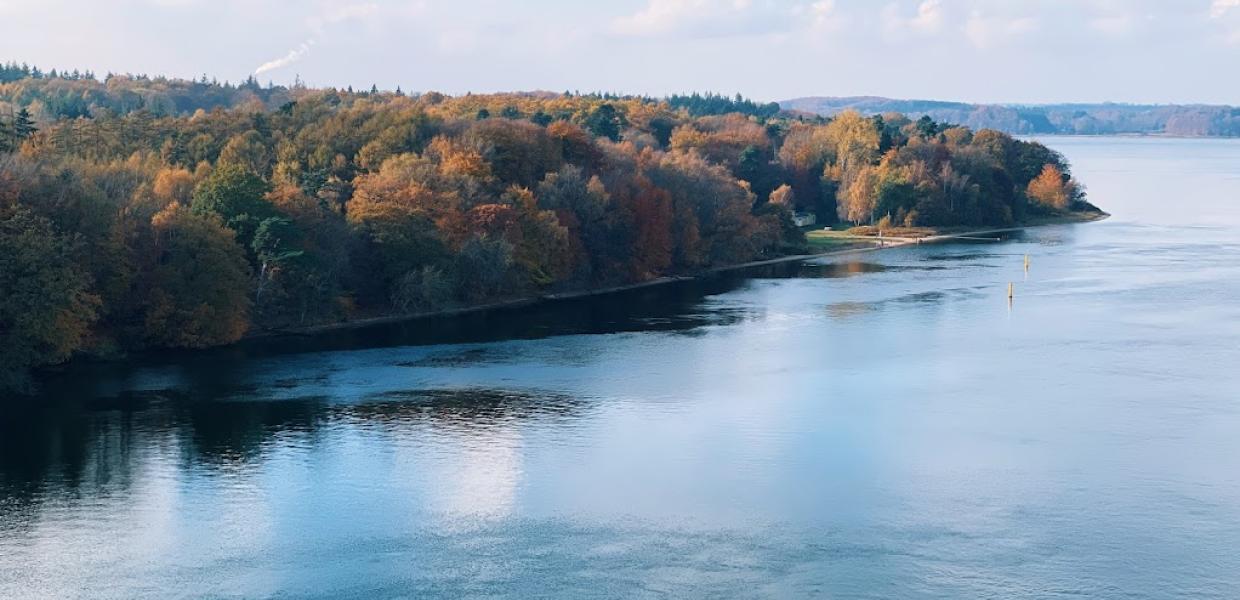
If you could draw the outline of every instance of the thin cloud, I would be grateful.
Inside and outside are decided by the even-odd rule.
[[[889,38],[900,39],[911,33],[927,35],[938,33],[942,28],[945,21],[943,3],[939,0],[924,0],[918,6],[914,15],[906,18],[902,13],[900,6],[894,3],[886,5],[881,14],[884,32]]]
[[[793,12],[768,1],[758,3],[753,0],[648,0],[646,6],[638,12],[614,18],[611,22],[611,32],[617,35],[633,37],[657,37],[675,34],[693,37],[722,37],[726,36],[769,33],[788,29],[791,25]]]
[[[328,11],[323,14],[314,16],[309,19],[308,23],[312,30],[319,34],[328,26],[334,24],[353,19],[363,19],[372,15],[378,11],[378,5],[374,3],[366,3],[364,4],[344,5]]]
[[[925,0],[919,5],[917,15],[910,21],[910,25],[917,30],[929,32],[937,32],[941,27],[944,20],[942,2],[939,0]]]
[[[1121,14],[1122,15],[1103,16],[1094,18],[1089,21],[1090,28],[1101,33],[1114,36],[1124,35],[1130,33],[1134,27],[1134,20],[1131,15]]]
[[[647,6],[639,12],[614,19],[612,26],[613,31],[622,35],[651,36],[671,33],[688,22],[699,19],[721,7],[712,4],[722,4],[706,0],[649,0]]]
[[[990,48],[1002,42],[1007,42],[1030,33],[1037,29],[1038,21],[1032,17],[1006,17],[985,15],[979,11],[974,11],[965,23],[964,31],[968,39],[979,49],[985,49]]]
[[[1210,10],[1210,17],[1213,19],[1221,19],[1234,9],[1240,8],[1240,0],[1213,0]]]
[[[1240,24],[1233,13],[1236,9],[1240,9],[1240,0],[1214,0],[1209,11],[1209,15],[1211,20],[1220,22],[1225,30],[1224,41],[1230,45],[1240,45]]]

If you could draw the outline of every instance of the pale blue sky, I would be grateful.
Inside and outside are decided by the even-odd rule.
[[[291,82],[296,75],[313,85],[402,87],[406,90],[464,91],[597,89],[654,94],[707,89],[771,100],[807,95],[867,95],[1003,102],[1095,101],[1240,103],[1240,0],[619,0],[607,3],[573,0],[0,0],[0,61],[13,59],[48,67],[157,73],[191,77],[203,74],[236,81],[260,70],[261,81]]]

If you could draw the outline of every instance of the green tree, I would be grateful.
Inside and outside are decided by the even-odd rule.
[[[915,122],[916,131],[922,139],[928,139],[937,136],[942,130],[941,126],[934,121],[931,117],[924,115]]]
[[[37,129],[29,112],[24,106],[16,114],[11,125],[11,131],[18,145],[35,133]]]
[[[872,119],[875,128],[880,134],[878,150],[879,154],[884,154],[894,146],[894,140],[882,115],[874,115]]]
[[[915,206],[917,199],[915,187],[909,180],[908,175],[901,170],[880,169],[876,193],[874,213],[881,218],[882,217],[902,215]]]
[[[258,227],[265,219],[277,216],[273,206],[263,198],[270,190],[268,184],[252,171],[238,165],[225,165],[218,168],[195,188],[191,206],[194,213],[218,215],[228,227],[237,233],[238,242],[245,248],[250,248]]]
[[[676,126],[676,122],[670,118],[662,116],[658,116],[651,119],[648,124],[651,135],[654,137],[661,147],[665,148],[669,146],[672,134]]]
[[[73,241],[56,233],[49,222],[24,208],[17,208],[5,216],[0,212],[0,291],[0,339],[4,340],[0,347],[0,392],[29,389],[29,368],[63,361],[79,347],[96,315],[99,299],[90,293],[88,276],[73,261]]]
[[[548,114],[539,109],[530,117],[530,121],[542,127],[548,126],[554,119]]]
[[[261,311],[264,299],[263,294],[269,284],[280,272],[305,255],[304,251],[299,249],[301,234],[291,220],[285,217],[269,217],[260,222],[251,243],[251,249],[257,260],[258,267],[257,280],[255,286],[255,303]]]
[[[623,118],[611,103],[603,103],[590,112],[583,124],[594,136],[607,138],[613,141],[619,141],[622,128],[624,124]]]
[[[748,182],[756,197],[762,200],[767,199],[773,190],[773,178],[770,170],[766,152],[754,145],[749,145],[741,152],[735,173],[738,179]]]

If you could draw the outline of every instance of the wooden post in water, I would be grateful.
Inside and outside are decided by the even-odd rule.
[[[1028,254],[1027,253],[1024,257],[1024,269],[1026,273],[1029,271],[1030,267],[1030,259]]]
[[[1014,298],[1014,283],[1009,283],[1008,290],[1008,299],[1011,300]]]

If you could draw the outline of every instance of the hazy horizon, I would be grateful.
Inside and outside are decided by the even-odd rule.
[[[548,0],[516,6],[494,0],[364,0],[358,1],[124,0],[106,5],[78,0],[0,0],[0,18],[9,24],[0,40],[0,58],[41,66],[198,79],[201,75],[237,82],[253,74],[264,83],[290,84],[298,77],[308,85],[438,91],[453,94],[545,89],[616,92],[659,96],[696,90],[743,95],[768,102],[810,96],[860,96],[1010,104],[1084,103],[1179,104],[1235,104],[1240,93],[1239,81],[1221,77],[1240,57],[1240,0],[1155,1],[1071,0],[997,2],[992,0],[899,0],[877,4],[853,0],[626,0],[600,5]]]

